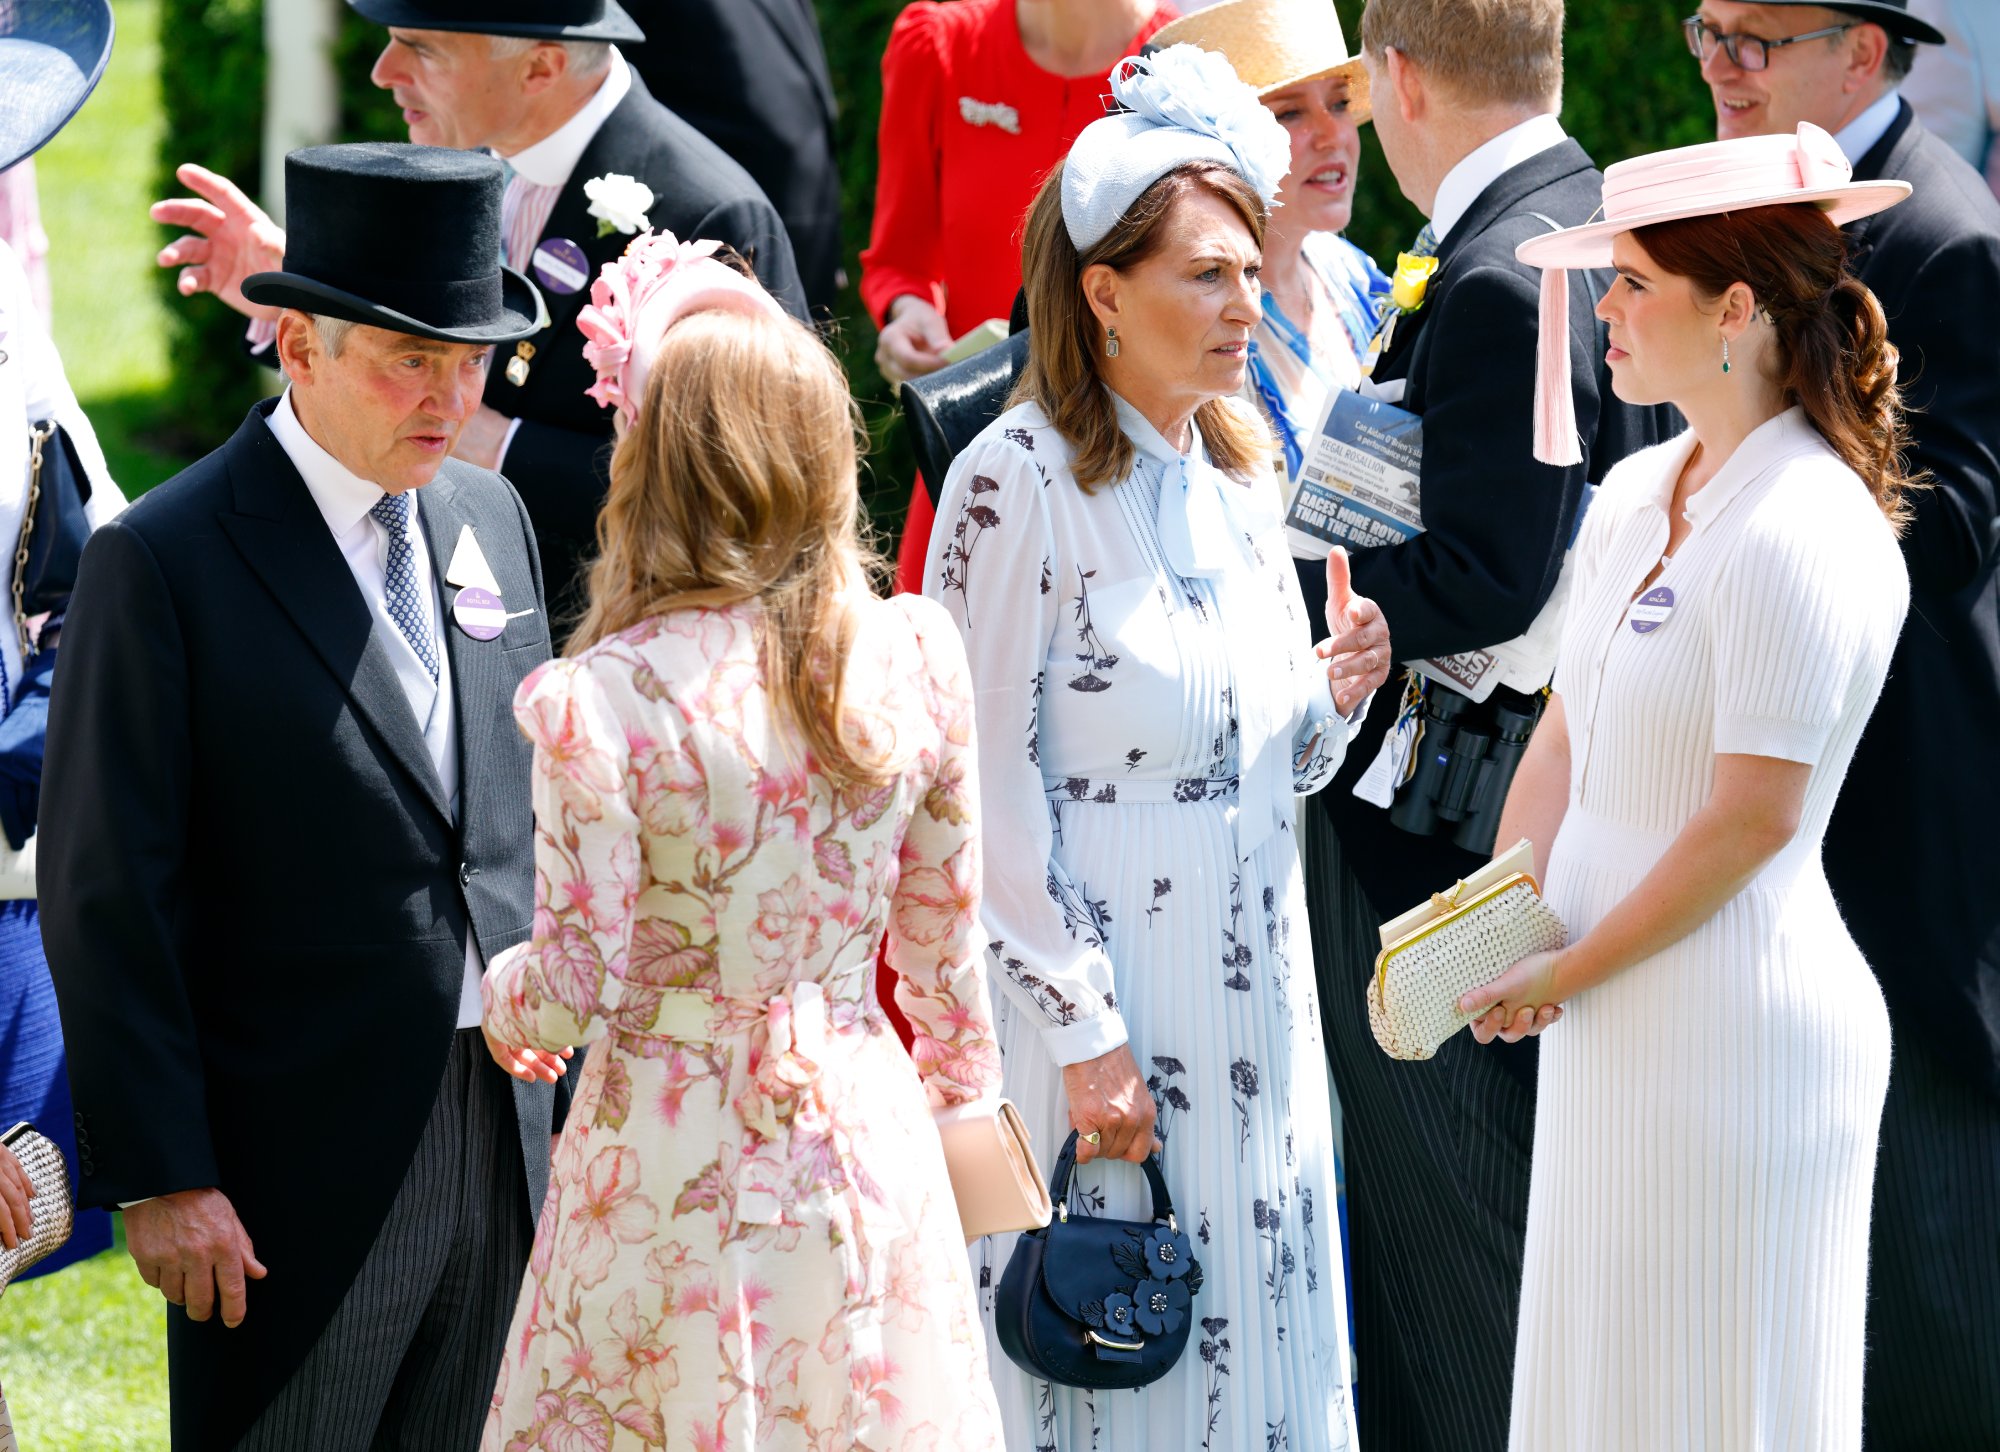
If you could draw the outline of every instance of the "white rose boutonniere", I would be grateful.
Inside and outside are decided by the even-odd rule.
[[[604,237],[616,232],[631,235],[650,228],[647,213],[656,200],[649,187],[632,177],[618,174],[608,174],[585,182],[583,191],[589,200],[588,215],[599,219],[598,236]]]

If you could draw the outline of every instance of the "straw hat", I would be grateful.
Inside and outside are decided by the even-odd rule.
[[[1906,200],[1913,188],[1905,181],[1853,182],[1851,165],[1832,135],[1810,123],[1800,123],[1795,134],[1747,137],[1658,152],[1613,165],[1604,173],[1602,220],[1533,237],[1516,247],[1518,260],[1543,269],[1535,406],[1535,458],[1545,463],[1569,467],[1583,462],[1569,383],[1568,269],[1604,269],[1612,264],[1612,241],[1620,234],[1665,222],[1791,204],[1816,205],[1837,227],[1870,216]]]
[[[1164,48],[1181,42],[1222,54],[1241,78],[1262,97],[1297,84],[1338,74],[1348,83],[1350,112],[1359,125],[1372,119],[1369,79],[1361,60],[1350,56],[1332,0],[1222,0],[1167,24],[1151,38],[1151,44]]]

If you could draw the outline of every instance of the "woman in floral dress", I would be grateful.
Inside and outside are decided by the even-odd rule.
[[[1130,110],[1088,128],[1030,212],[1023,255],[1035,347],[1016,403],[958,459],[947,481],[926,584],[964,632],[977,698],[988,847],[983,914],[991,963],[1005,990],[999,1025],[1007,1089],[1049,1155],[1073,1127],[1083,1137],[1070,1214],[1147,1217],[1145,1179],[1130,1165],[1162,1140],[1165,1176],[1203,1277],[1184,1314],[1171,1292],[1133,1312],[1147,1336],[1196,1320],[1186,1354],[1164,1378],[1134,1394],[1054,1386],[999,1358],[993,1369],[1010,1447],[1058,1452],[1333,1452],[1354,1442],[1328,1088],[1292,821],[1297,794],[1323,786],[1344,757],[1349,714],[1386,675],[1390,649],[1378,610],[1346,595],[1342,555],[1331,567],[1343,634],[1317,657],[1275,504],[1269,430],[1240,399],[1248,341],[1260,318],[1256,279],[1266,206],[1290,154],[1282,127],[1218,57],[1182,45],[1120,70],[1113,89]],[[998,1238],[980,1249],[981,1287],[997,1284],[1014,1243]]]
[[[846,382],[824,345],[702,246],[646,237],[600,281],[585,321],[602,397],[633,419],[616,454],[587,614],[570,649],[522,683],[515,714],[536,747],[537,908],[532,941],[496,959],[487,974],[485,1028],[497,1059],[524,1074],[565,1046],[593,1041],[564,1127],[483,1443],[488,1452],[662,1448],[996,1452],[1001,1443],[962,1235],[931,1112],[994,1091],[999,1069],[975,935],[980,877],[971,708],[959,636],[934,604],[871,597],[857,543],[856,453]],[[917,1046],[914,1069],[869,992],[875,949],[886,929]]]

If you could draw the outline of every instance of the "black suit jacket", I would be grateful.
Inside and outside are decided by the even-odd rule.
[[[1890,131],[1856,167],[1856,180],[1902,179],[1915,188],[1909,201],[1849,228],[1859,274],[1877,294],[1902,357],[1900,372],[1917,465],[1928,471],[1935,487],[1915,497],[1915,521],[1903,544],[1911,585],[1911,610],[1882,696],[1855,755],[1825,840],[1826,868],[1851,931],[1880,978],[1898,1034],[1915,1033],[1968,1077],[2000,1097],[2000,892],[1995,889],[1995,832],[2000,826],[2000,639],[2000,344],[2000,206],[1977,173],[1924,128],[1906,102]]]
[[[565,238],[582,246],[593,281],[603,264],[622,255],[632,238],[619,232],[599,238],[597,220],[588,215],[585,182],[612,172],[646,182],[657,199],[647,219],[682,240],[715,239],[725,243],[748,259],[765,285],[799,318],[807,314],[789,242],[777,213],[748,174],[695,128],[654,99],[635,75],[631,92],[609,116],[580,158],[543,228],[543,238]],[[505,375],[513,344],[498,349],[484,401],[511,418],[522,419],[501,468],[519,492],[536,529],[552,607],[559,619],[581,606],[580,563],[595,554],[595,522],[607,488],[612,414],[585,395],[595,376],[582,357],[584,340],[575,321],[590,297],[589,285],[567,296],[545,288],[550,325],[528,341],[536,350],[525,385],[515,386]]]
[[[646,44],[620,46],[655,94],[743,166],[758,183],[784,220],[808,302],[816,318],[836,305],[841,262],[840,181],[835,159],[835,99],[812,0],[629,0],[625,7],[653,40]]]
[[[1551,596],[1586,490],[1624,456],[1658,440],[1670,421],[1663,410],[1634,409],[1611,396],[1603,361],[1608,339],[1593,310],[1606,285],[1598,275],[1571,274],[1571,382],[1586,462],[1569,470],[1543,465],[1533,459],[1533,401],[1541,273],[1515,259],[1515,247],[1558,226],[1582,225],[1600,207],[1602,178],[1581,145],[1568,141],[1513,168],[1488,187],[1446,237],[1423,310],[1403,320],[1375,378],[1407,380],[1402,406],[1425,419],[1421,493],[1426,532],[1402,544],[1354,552],[1354,589],[1381,604],[1398,660],[1428,659],[1508,641],[1524,633]],[[1398,914],[1482,864],[1444,837],[1419,838],[1391,826],[1388,812],[1353,797],[1351,787],[1374,758],[1399,706],[1399,691],[1380,691],[1338,777],[1318,798],[1340,832],[1344,855],[1383,918]]]
[[[40,898],[44,938],[62,1014],[77,1121],[82,1202],[99,1206],[213,1185],[229,1196],[270,1276],[250,1285],[246,1323],[233,1332],[168,1311],[176,1449],[230,1449],[311,1347],[376,1237],[432,1108],[455,1031],[468,925],[488,958],[529,935],[534,894],[530,750],[510,715],[515,686],[550,653],[540,574],[526,515],[504,479],[453,461],[419,495],[419,516],[441,572],[464,525],[472,525],[510,609],[536,608],[484,643],[446,623],[460,751],[460,804],[455,820],[369,609],[306,486],[266,424],[266,401],[225,446],[146,496],[90,540],[66,621],[43,791]],[[554,1092],[514,1083],[531,1217],[545,1192]]]

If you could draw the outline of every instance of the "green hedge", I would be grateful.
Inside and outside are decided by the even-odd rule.
[[[1603,165],[1657,148],[1712,138],[1711,102],[1677,30],[1689,0],[1572,0],[1568,22],[1565,124]],[[873,202],[881,53],[904,0],[817,0],[829,65],[841,111],[839,139],[848,279],[833,334],[876,442],[867,486],[872,512],[888,534],[898,527],[912,469],[890,394],[873,367],[874,333],[854,291]],[[256,177],[263,75],[259,0],[165,0],[162,85],[170,106],[162,169],[170,183],[173,162],[194,158],[240,179]],[[176,397],[180,415],[213,441],[233,426],[254,380],[246,380],[232,316],[210,299],[175,304]],[[384,39],[381,29],[349,13],[336,44],[343,85],[341,123],[346,139],[399,138],[404,134],[392,102],[367,79]],[[1422,220],[1398,193],[1369,131],[1365,134],[1361,192],[1349,236],[1384,260],[1413,237]],[[1335,0],[1351,44],[1366,0]]]

